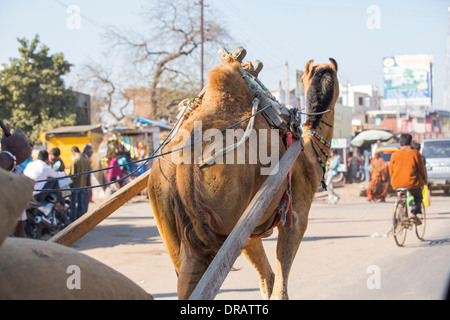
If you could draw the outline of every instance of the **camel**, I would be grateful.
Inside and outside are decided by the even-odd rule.
[[[268,175],[261,175],[262,163],[231,164],[219,163],[200,167],[194,160],[194,156],[190,154],[191,163],[176,164],[169,153],[154,160],[148,182],[148,191],[152,209],[161,236],[172,261],[178,278],[177,287],[178,299],[188,299],[217,252]],[[307,62],[302,80],[306,91],[307,113],[303,134],[304,148],[292,167],[291,184],[291,198],[292,210],[291,223],[275,223],[275,214],[288,184],[287,178],[274,197],[242,251],[258,273],[261,293],[264,299],[288,299],[287,283],[292,264],[307,227],[309,211],[315,194],[324,174],[324,164],[327,158],[333,133],[334,115],[334,106],[339,94],[337,75],[337,63],[330,57],[330,64],[313,65],[313,59]],[[181,129],[190,133],[193,141],[195,123],[201,121],[203,130],[214,128],[221,130],[249,116],[252,108],[252,100],[247,85],[242,77],[241,63],[229,57],[209,72],[209,82],[199,104],[180,125]],[[262,238],[274,224],[278,230],[275,274],[272,269],[263,247]],[[267,145],[278,142],[280,159],[286,150],[283,137],[272,137],[277,131],[273,131],[262,114],[256,114],[254,124],[255,129],[267,129]],[[176,134],[161,152],[178,148],[182,137]],[[202,151],[212,142],[202,141]],[[246,122],[237,126],[245,130]],[[247,152],[250,147],[248,139],[245,144]]]

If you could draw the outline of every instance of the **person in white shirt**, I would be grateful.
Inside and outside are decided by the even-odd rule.
[[[36,181],[45,180],[51,178],[56,178],[65,176],[65,172],[56,172],[49,164],[49,153],[45,150],[41,150],[38,154],[37,160],[32,162],[28,164],[24,172],[24,175]],[[59,189],[59,185],[58,180],[52,180],[45,182],[46,181],[36,182],[33,194],[37,202],[43,202],[48,193],[49,192],[42,192],[39,190],[48,189]],[[61,199],[61,192],[57,192],[58,203]]]

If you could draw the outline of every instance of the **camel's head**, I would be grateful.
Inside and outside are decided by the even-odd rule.
[[[305,72],[301,79],[304,86],[305,87],[307,111],[309,113],[318,113],[320,114],[308,116],[305,124],[314,128],[317,127],[323,116],[323,112],[331,108],[333,108],[339,95],[339,86],[337,76],[337,64],[335,60],[329,57],[331,64],[323,64],[313,65],[314,60],[308,61],[305,67]]]

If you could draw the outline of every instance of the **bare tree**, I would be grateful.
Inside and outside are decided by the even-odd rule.
[[[194,1],[176,0],[159,0],[150,7],[144,7],[140,14],[144,22],[139,31],[122,29],[112,26],[107,28],[104,39],[108,46],[108,52],[124,58],[128,65],[128,73],[134,72],[135,82],[134,87],[148,88],[150,108],[150,117],[157,118],[167,114],[166,105],[160,102],[171,99],[161,99],[161,95],[165,92],[171,92],[181,87],[183,92],[191,92],[194,85],[198,89],[200,68],[194,57],[201,45],[200,22],[200,8]],[[129,102],[131,97],[127,97],[124,90],[119,93],[118,77],[108,72],[100,65],[90,64],[85,67],[89,78],[96,86],[98,94],[102,94],[107,109],[118,122],[125,116],[122,112]],[[227,32],[211,19],[204,19],[204,44],[217,44],[224,39],[228,39]],[[120,100],[120,106],[113,108],[114,98]]]
[[[102,111],[105,111],[114,118],[117,123],[127,117],[125,111],[130,102],[130,98],[124,94],[124,88],[121,87],[120,82],[115,80],[111,71],[112,68],[95,62],[91,62],[81,66],[79,73],[79,85],[84,87],[89,86],[93,95],[92,108],[92,122],[102,122],[103,118],[101,115]]]

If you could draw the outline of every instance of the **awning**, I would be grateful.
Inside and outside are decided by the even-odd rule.
[[[154,120],[151,120],[140,117],[135,117],[134,123],[140,122],[140,123],[153,125],[154,126],[158,126],[164,129],[169,130],[173,128],[167,124],[169,123],[166,122]]]

